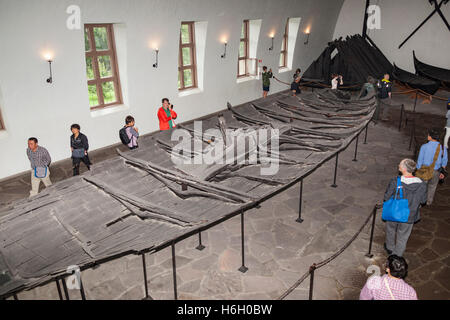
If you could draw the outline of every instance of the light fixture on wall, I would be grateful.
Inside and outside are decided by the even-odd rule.
[[[154,49],[156,56],[156,60],[154,64],[153,65],[154,68],[158,68],[158,59],[159,49],[157,47]]]
[[[310,31],[310,27],[308,27],[305,31],[306,37],[306,41],[304,43],[306,46],[309,42]]]
[[[224,48],[224,52],[221,56],[221,58],[226,58],[227,41],[228,40],[223,40]]]
[[[53,82],[52,73],[52,69],[53,55],[49,52],[48,52],[44,54],[44,58],[46,59],[49,64],[49,76],[46,80],[46,82],[51,84]]]
[[[272,51],[274,47],[274,34],[273,31],[270,35],[271,41],[271,47],[269,47],[269,51]]]

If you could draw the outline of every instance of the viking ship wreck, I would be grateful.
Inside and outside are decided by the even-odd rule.
[[[139,149],[118,153],[116,157],[94,165],[90,172],[56,183],[33,198],[13,202],[0,220],[0,297],[7,297],[24,290],[45,284],[67,274],[68,266],[77,266],[82,270],[131,254],[153,253],[255,207],[267,199],[292,186],[344,149],[366,129],[374,113],[376,102],[375,97],[368,96],[360,100],[340,98],[332,90],[324,89],[293,97],[286,91],[234,107],[230,106],[219,115],[210,116],[201,122],[202,132],[198,132],[198,123],[191,121],[171,131],[158,132],[141,138]],[[269,129],[271,134],[263,139],[259,137],[251,147],[241,149],[233,143],[234,137],[244,137],[250,131]],[[196,163],[195,159],[202,159],[213,145],[221,145],[226,162]],[[190,139],[173,139],[174,132],[181,132]],[[271,165],[278,168],[275,172],[263,174]]]

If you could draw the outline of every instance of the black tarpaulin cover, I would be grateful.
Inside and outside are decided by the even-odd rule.
[[[342,75],[344,80],[344,87],[360,85],[366,82],[369,75],[373,77],[381,79],[385,73],[391,73],[393,68],[391,63],[377,47],[373,46],[359,34],[351,36],[347,36],[345,40],[340,38],[329,43],[321,55],[308,67],[303,76],[304,79],[321,79],[322,83],[330,84],[331,80],[331,75],[334,73]]]

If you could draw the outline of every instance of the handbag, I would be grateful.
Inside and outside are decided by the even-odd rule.
[[[432,179],[433,177],[434,170],[435,164],[439,155],[440,151],[440,145],[438,145],[438,146],[435,153],[433,161],[429,166],[423,165],[418,169],[416,171],[415,176],[418,177],[424,181],[428,181]]]
[[[34,170],[34,176],[37,178],[41,179],[46,177],[47,175],[47,168],[49,167],[35,167]]]
[[[47,172],[48,168],[47,166],[43,167],[38,167],[34,165],[34,161],[32,156],[31,153],[29,154],[32,166],[33,167],[34,167],[33,171],[34,177],[41,179],[46,177],[47,176]],[[28,150],[27,152],[29,152]]]
[[[410,213],[408,199],[403,198],[403,188],[401,184],[401,179],[399,176],[397,179],[397,185],[395,195],[388,200],[383,203],[382,218],[383,220],[403,223],[407,223]],[[399,193],[399,199],[396,198]]]
[[[73,149],[72,153],[72,157],[75,158],[84,158],[85,156],[85,149]]]

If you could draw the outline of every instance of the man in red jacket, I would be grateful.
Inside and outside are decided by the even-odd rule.
[[[165,98],[163,99],[162,100],[162,106],[158,111],[158,117],[160,126],[160,130],[168,130],[176,126],[173,120],[177,118],[177,115],[175,111],[173,111],[173,105],[169,103],[169,99]]]

